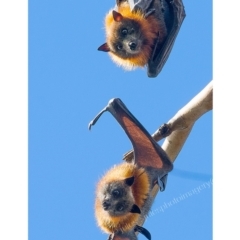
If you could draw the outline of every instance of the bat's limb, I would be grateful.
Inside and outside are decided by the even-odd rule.
[[[158,178],[158,181],[159,189],[162,193],[164,191],[166,187],[168,174],[164,175],[162,178]]]
[[[91,128],[94,124],[95,126],[95,124],[104,112],[108,111],[108,106],[106,107],[99,113],[98,114],[89,124],[88,127],[89,130],[91,130]]]
[[[167,137],[168,136],[175,130],[177,129],[173,129],[170,124],[163,123],[165,124],[161,125],[157,131],[158,135],[158,141],[162,139]],[[153,138],[155,139],[154,135]]]
[[[137,225],[136,225],[134,229],[135,232],[138,232],[142,234],[149,240],[151,240],[151,235],[149,231],[145,228],[141,226]]]

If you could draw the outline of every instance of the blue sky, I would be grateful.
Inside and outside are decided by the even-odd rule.
[[[186,17],[171,54],[161,74],[155,79],[147,78],[146,71],[141,69],[131,72],[126,72],[115,66],[107,55],[95,49],[104,42],[103,19],[105,14],[115,3],[107,0],[94,8],[90,2],[82,4],[78,1],[29,1],[29,151],[29,240],[45,239],[104,239],[108,238],[96,227],[93,208],[95,187],[98,180],[110,166],[120,162],[123,154],[132,147],[129,140],[111,115],[105,113],[90,133],[87,128],[88,123],[107,103],[111,97],[120,97],[131,111],[151,134],[163,123],[166,122],[212,79],[212,7],[210,1],[185,1]],[[159,235],[164,239],[212,239],[212,187],[210,183],[212,178],[212,113],[207,113],[195,125],[175,164],[175,168],[169,176],[166,191],[158,195],[152,209],[160,209],[174,199],[201,189],[200,193],[194,194],[161,212],[150,217],[145,224],[155,240]],[[87,9],[91,9],[91,16],[88,15]],[[189,174],[182,174],[185,170]]]

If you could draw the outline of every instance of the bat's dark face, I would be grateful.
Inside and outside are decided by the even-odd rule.
[[[105,186],[102,192],[101,200],[102,206],[104,210],[109,212],[110,215],[114,216],[118,216],[126,214],[126,213],[131,211],[131,209],[134,204],[134,199],[132,194],[131,187],[130,187],[122,181],[116,181],[105,185]]]
[[[134,204],[135,200],[132,193],[131,185],[132,185],[134,181],[134,177],[131,177],[124,180],[117,181],[113,181],[106,184],[104,186],[98,194],[98,197],[101,203],[103,209],[108,212],[111,216],[120,216],[125,215],[125,214],[130,212],[135,213],[139,213],[141,212],[138,206]]]
[[[110,48],[112,52],[116,54],[122,58],[128,58],[138,54],[141,52],[144,41],[143,35],[139,23],[134,20],[133,20],[125,18],[119,22],[115,22],[112,26],[114,30],[113,31],[115,34],[111,36],[108,43]]]
[[[155,42],[159,35],[164,36],[161,31],[158,19],[151,16],[145,17],[141,11],[131,12],[129,7],[127,5],[124,9],[120,8],[118,12],[113,10],[111,13],[107,14],[105,21],[106,29],[106,39],[108,40],[97,49],[101,51],[108,52],[111,57],[117,64],[127,70],[131,70],[137,67],[144,67],[150,59],[151,55]]]

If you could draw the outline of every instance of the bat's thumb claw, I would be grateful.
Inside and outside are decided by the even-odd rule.
[[[93,124],[93,121],[92,121],[88,124],[88,128],[90,131]]]
[[[93,120],[89,123],[88,128],[90,131],[91,129],[91,128],[94,124],[95,126],[95,124],[103,113],[108,110],[108,107],[105,107]]]

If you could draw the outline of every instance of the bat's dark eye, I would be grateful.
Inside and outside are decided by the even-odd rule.
[[[117,211],[123,211],[124,207],[123,204],[118,204],[116,208]]]
[[[118,44],[117,47],[118,50],[122,50],[123,46],[120,44]]]
[[[121,192],[118,190],[113,190],[112,194],[113,194],[114,197],[118,197],[121,196]]]
[[[121,31],[122,35],[125,36],[128,34],[128,30],[125,28],[124,27]]]
[[[134,28],[130,29],[129,33],[132,34],[135,32]]]

